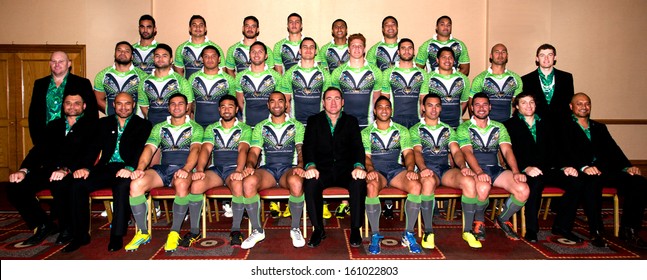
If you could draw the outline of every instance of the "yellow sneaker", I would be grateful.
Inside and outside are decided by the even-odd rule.
[[[323,204],[323,217],[324,219],[328,219],[332,217],[332,213],[330,212],[328,208],[328,204]]]
[[[286,204],[286,208],[285,210],[282,214],[283,217],[287,217],[286,218],[291,216],[290,209],[289,210],[289,206],[290,205]]]
[[[172,252],[176,251],[181,239],[178,232],[172,231],[168,234],[168,235],[166,243],[163,249],[167,252]]]
[[[280,208],[278,203],[272,201],[271,203],[270,201],[270,205],[269,207],[271,215],[275,219],[280,217],[281,213]]]
[[[430,249],[434,249],[435,247],[434,233],[425,232],[422,239],[421,244],[423,248]]]
[[[481,242],[477,240],[475,236],[470,232],[463,232],[462,236],[463,240],[465,240],[471,248],[482,248],[482,246]]]
[[[124,247],[126,251],[135,251],[140,247],[138,246],[143,245],[149,243],[151,239],[151,235],[149,233],[145,234],[143,234],[141,230],[138,230],[137,232],[131,241]]]

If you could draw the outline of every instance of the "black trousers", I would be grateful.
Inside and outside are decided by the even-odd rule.
[[[62,228],[66,228],[69,224],[66,218],[62,213],[62,209],[65,202],[61,199],[61,192],[65,186],[70,186],[72,175],[68,175],[63,180],[51,182],[49,180],[54,169],[45,168],[31,170],[22,182],[9,185],[7,192],[10,203],[15,207],[29,228],[32,229],[45,224],[51,224],[52,221],[45,212],[36,198],[36,193],[45,189],[50,189],[52,193],[53,198],[51,213],[57,213],[59,224]]]
[[[622,210],[623,208],[620,224],[623,227],[633,228],[634,230],[639,231],[641,227],[647,200],[647,180],[645,177],[636,175],[632,176],[625,172],[614,172],[608,174],[602,173],[602,178],[604,186],[616,188],[620,197],[623,199]]]
[[[339,187],[346,188],[349,192],[349,199],[351,218],[351,228],[358,228],[363,227],[365,207],[366,185],[366,180],[354,180],[351,176],[351,172],[346,172],[339,174],[335,174],[331,171],[324,170],[320,170],[320,174],[319,179],[308,179],[304,180],[304,190],[307,209],[312,225],[317,229],[324,230],[323,219],[323,198],[322,196],[323,190],[329,187]]]

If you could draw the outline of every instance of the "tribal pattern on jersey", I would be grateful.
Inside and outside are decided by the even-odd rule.
[[[161,157],[161,163],[171,165],[180,165],[184,164],[188,156],[192,140],[192,128],[188,127],[182,130],[177,131],[173,131],[166,127],[161,129],[160,148],[162,152]]]
[[[457,142],[455,138],[455,134],[450,127],[441,124],[437,129],[424,125],[421,123],[413,127],[411,133],[412,142],[414,145],[419,144],[422,146],[422,153],[426,165],[431,166],[449,166],[449,157],[450,151],[449,144],[452,142]]]
[[[344,94],[345,102],[344,111],[358,118],[360,126],[366,126],[372,121],[371,112],[372,93],[377,82],[373,71],[368,70],[361,75],[359,80],[356,80],[350,71],[342,71],[339,81],[340,88]]]
[[[215,166],[235,166],[237,163],[238,149],[243,131],[240,129],[234,129],[227,133],[222,130],[214,127],[211,131],[213,134],[213,141],[212,164]]]
[[[200,70],[203,66],[203,62],[200,56],[200,52],[202,51],[202,48],[194,48],[187,45],[182,50],[181,54],[181,58],[184,62],[184,67],[185,71],[184,76],[187,78],[191,76],[194,73]]]
[[[264,151],[263,160],[261,165],[272,164],[296,165],[297,161],[296,154],[296,141],[297,129],[295,124],[289,124],[278,129],[269,124],[265,124],[259,129],[262,129],[261,134],[263,141],[262,150]]]
[[[413,95],[418,98],[424,80],[422,72],[418,72],[414,73],[408,81],[400,72],[393,71],[390,76],[390,82],[392,94],[396,96],[409,95]]]
[[[462,113],[461,106],[461,102],[465,94],[469,94],[468,84],[466,84],[466,80],[460,75],[456,75],[448,79],[444,79],[441,77],[431,77],[429,83],[429,92],[434,93],[441,97],[442,101],[442,109],[440,116],[440,120],[448,124],[455,129],[460,124],[460,120]]]
[[[439,42],[434,42],[430,43],[427,50],[428,52],[428,62],[431,71],[435,70],[438,66],[437,59],[437,53],[439,49],[445,47],[449,47],[453,50],[454,54],[454,63],[453,67],[458,69],[459,63],[459,58],[462,52],[462,48],[459,42],[454,41],[448,44],[439,44]]]
[[[139,48],[138,49],[137,45],[133,46],[133,51],[132,62],[134,66],[139,68],[145,72],[145,73],[150,74],[154,68],[154,59],[153,61],[154,56],[153,51],[156,45],[146,46],[147,49]]]
[[[348,71],[343,71],[339,80],[341,89],[344,93],[355,94],[368,94],[372,93],[376,80],[373,72],[369,70],[370,71],[365,71],[358,81],[356,81],[352,74]]]
[[[378,46],[376,50],[375,56],[376,60],[376,64],[381,71],[383,71],[395,65],[396,62],[400,60],[399,56],[397,53],[397,46],[395,49],[389,48],[385,46]]]
[[[269,95],[275,90],[276,86],[276,82],[272,76],[268,74],[262,78],[257,85],[252,79],[252,78],[246,75],[241,78],[241,87],[246,99],[249,97],[259,98],[263,98],[266,100]]]
[[[324,77],[322,71],[317,71],[307,80],[304,76],[301,71],[294,71],[292,76],[293,80],[292,87],[293,85],[293,93],[296,95],[303,95],[305,96],[318,95],[320,96],[322,92],[324,84]]]
[[[222,79],[212,80],[204,79],[198,76],[193,81],[191,85],[192,86],[195,100],[199,102],[203,100],[214,101],[218,101],[221,97],[230,93],[230,85],[228,80],[223,78]]]
[[[402,150],[405,148],[402,142],[405,140],[400,133],[408,133],[404,127],[402,131],[398,129],[390,129],[386,131],[379,131],[371,125],[363,130],[363,138],[369,138],[363,140],[365,146],[365,153],[370,153],[372,162],[375,169],[383,172],[387,172],[401,167],[402,163],[401,156]]]
[[[481,166],[492,166],[499,165],[498,157],[497,155],[500,143],[510,143],[510,139],[506,129],[501,123],[492,120],[488,120],[488,125],[484,128],[477,127],[473,119],[460,125],[458,129],[458,135],[459,145],[463,147],[471,144],[474,155]]]
[[[103,83],[103,87],[105,91],[107,99],[106,105],[107,115],[114,114],[114,109],[113,102],[115,99],[117,94],[121,92],[126,92],[132,95],[133,100],[137,100],[138,94],[138,87],[140,79],[138,75],[134,74],[124,77],[119,77],[114,75],[110,73],[106,73],[104,77]]]
[[[281,60],[283,64],[284,70],[283,68],[284,73],[299,62],[301,60],[301,56],[298,44],[295,49],[290,45],[286,44],[282,44],[281,47],[280,51],[281,55]]]
[[[149,106],[152,108],[168,108],[168,98],[173,94],[180,92],[180,88],[179,81],[175,79],[171,79],[163,82],[164,83],[159,83],[149,79],[144,81],[144,91],[146,94],[146,96],[149,100]]]
[[[325,55],[325,56],[329,71],[331,73],[338,67],[349,60],[350,58],[349,54],[348,47],[344,48],[340,58],[340,55],[337,48],[331,47],[326,50]]]
[[[251,62],[249,56],[249,50],[238,47],[233,51],[233,55],[236,71],[236,73],[239,73],[249,68],[251,64]]]
[[[517,91],[518,85],[514,77],[509,76],[501,80],[497,80],[491,77],[486,77],[483,84],[483,91],[489,96],[492,107],[490,114],[491,119],[501,122],[506,121],[511,116],[511,103],[516,91]],[[500,83],[502,82],[500,87]]]
[[[310,73],[306,73],[297,70],[292,72],[292,78],[291,82],[292,86],[292,109],[294,117],[299,121],[303,123],[307,122],[308,117],[319,112],[321,108],[321,96],[325,88],[325,79],[324,74],[321,70],[316,70]]]

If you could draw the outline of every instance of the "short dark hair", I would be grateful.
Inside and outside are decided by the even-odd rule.
[[[322,99],[325,99],[328,92],[331,91],[338,91],[340,94],[341,99],[345,98],[342,96],[344,95],[342,90],[341,89],[337,87],[332,86],[328,88],[323,92]]]
[[[219,100],[218,104],[219,106],[222,105],[222,102],[228,100],[230,100],[234,102],[236,108],[240,107],[239,106],[238,103],[237,98],[232,95],[227,94],[227,95],[222,96]]]
[[[411,39],[407,38],[402,38],[398,43],[398,49],[400,48],[402,43],[408,42],[411,43],[414,48],[415,48],[415,44],[414,43]]]
[[[442,98],[438,95],[434,93],[427,93],[423,98],[422,103],[423,108],[424,106],[424,105],[429,98],[435,98],[439,99],[439,100],[442,105]]]
[[[346,27],[347,27],[347,24],[345,20],[341,19],[336,19],[334,22],[333,20],[332,27],[334,27],[335,23],[339,22],[343,22]]]
[[[387,97],[383,95],[380,95],[376,100],[374,103],[373,109],[374,108],[375,108],[379,102],[379,101],[384,100],[388,101],[390,106],[392,106],[391,100]]]
[[[221,56],[221,54],[219,50],[215,47],[211,45],[206,45],[208,46],[205,46],[202,50],[200,54],[200,57],[202,57],[205,51],[208,50],[214,50],[219,57]]]
[[[289,18],[294,16],[298,17],[301,22],[302,20],[302,18],[298,13],[294,12],[290,14],[289,14],[287,18],[288,21],[289,19]]]
[[[309,37],[304,37],[301,41],[299,45],[299,48],[301,48],[304,41],[308,40],[312,41],[315,45],[315,49],[317,49],[317,45],[316,41],[313,38]]]
[[[455,57],[455,54],[452,48],[448,47],[442,47],[437,51],[436,58],[439,58],[442,52],[450,52],[453,58]]]
[[[153,51],[154,54],[156,50],[160,49],[167,50],[165,51],[169,52],[171,59],[173,56],[173,52],[172,48],[168,45],[163,43],[159,43]]]
[[[116,43],[115,47],[115,51],[116,51],[119,45],[127,45],[130,49],[131,55],[133,51],[133,47],[129,42],[125,41],[121,41],[117,43]]]
[[[206,20],[200,15],[194,15],[190,18],[189,22],[189,26],[191,26],[191,22],[196,19],[201,19],[205,25],[206,27],[207,23],[206,25]]]
[[[246,17],[243,20],[243,26],[245,23],[245,21],[249,20],[253,20],[256,24],[258,28],[260,26],[259,21],[255,16],[251,15]]]
[[[263,42],[259,41],[255,41],[250,47],[250,50],[255,46],[259,45],[263,47],[263,48],[267,55],[268,52],[267,47]]]
[[[487,99],[488,103],[490,103],[490,99],[488,95],[484,92],[480,92],[473,95],[472,100],[475,100],[477,98],[483,98]]]
[[[144,20],[150,20],[152,23],[153,27],[156,27],[156,23],[155,19],[150,15],[146,14],[140,17],[139,22],[143,21]]]
[[[274,94],[281,94],[281,95],[286,102],[287,100],[287,99],[284,93],[274,90],[276,91],[271,92],[268,96],[268,98],[267,102],[269,103],[271,99],[271,95]]]
[[[444,16],[439,17],[436,22],[436,25],[438,25],[442,19],[448,19],[451,24],[452,22],[452,21],[450,17],[446,15],[442,15]]]
[[[63,99],[64,101],[67,96],[80,96],[83,102],[83,103],[87,103],[86,102],[83,95],[80,93],[76,91],[72,91],[70,92],[64,92],[63,97]]]
[[[557,55],[556,50],[556,48],[550,44],[546,43],[541,45],[537,48],[536,55],[537,56],[538,56],[541,50],[546,50],[548,49],[553,51],[553,55],[555,56]],[[556,65],[556,60],[554,60],[552,65]],[[536,66],[539,66],[539,64],[536,60],[535,62]]]
[[[399,25],[397,19],[393,16],[389,16],[391,15],[387,16],[383,19],[382,23],[382,27],[384,27],[385,22],[389,19],[393,19],[395,22],[397,27]]]
[[[518,105],[521,98],[527,97],[529,96],[533,98],[533,100],[535,100],[535,96],[533,92],[529,91],[524,91],[515,96],[515,97],[512,104],[513,106],[513,107]]]
[[[175,93],[169,96],[168,101],[169,103],[170,101],[170,100],[176,97],[182,97],[184,101],[184,102],[188,104],[188,98],[183,94],[179,92],[178,92],[176,93]]]

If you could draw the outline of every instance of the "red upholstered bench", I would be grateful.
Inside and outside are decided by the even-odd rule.
[[[215,214],[216,221],[219,222],[219,213],[218,215],[219,208],[218,204],[217,199],[231,199],[232,194],[229,188],[225,186],[217,186],[206,191],[204,195],[203,203],[202,220],[202,234],[203,238],[206,238],[206,221],[208,217],[209,222],[212,222],[211,213],[211,209],[209,199],[213,199]]]

